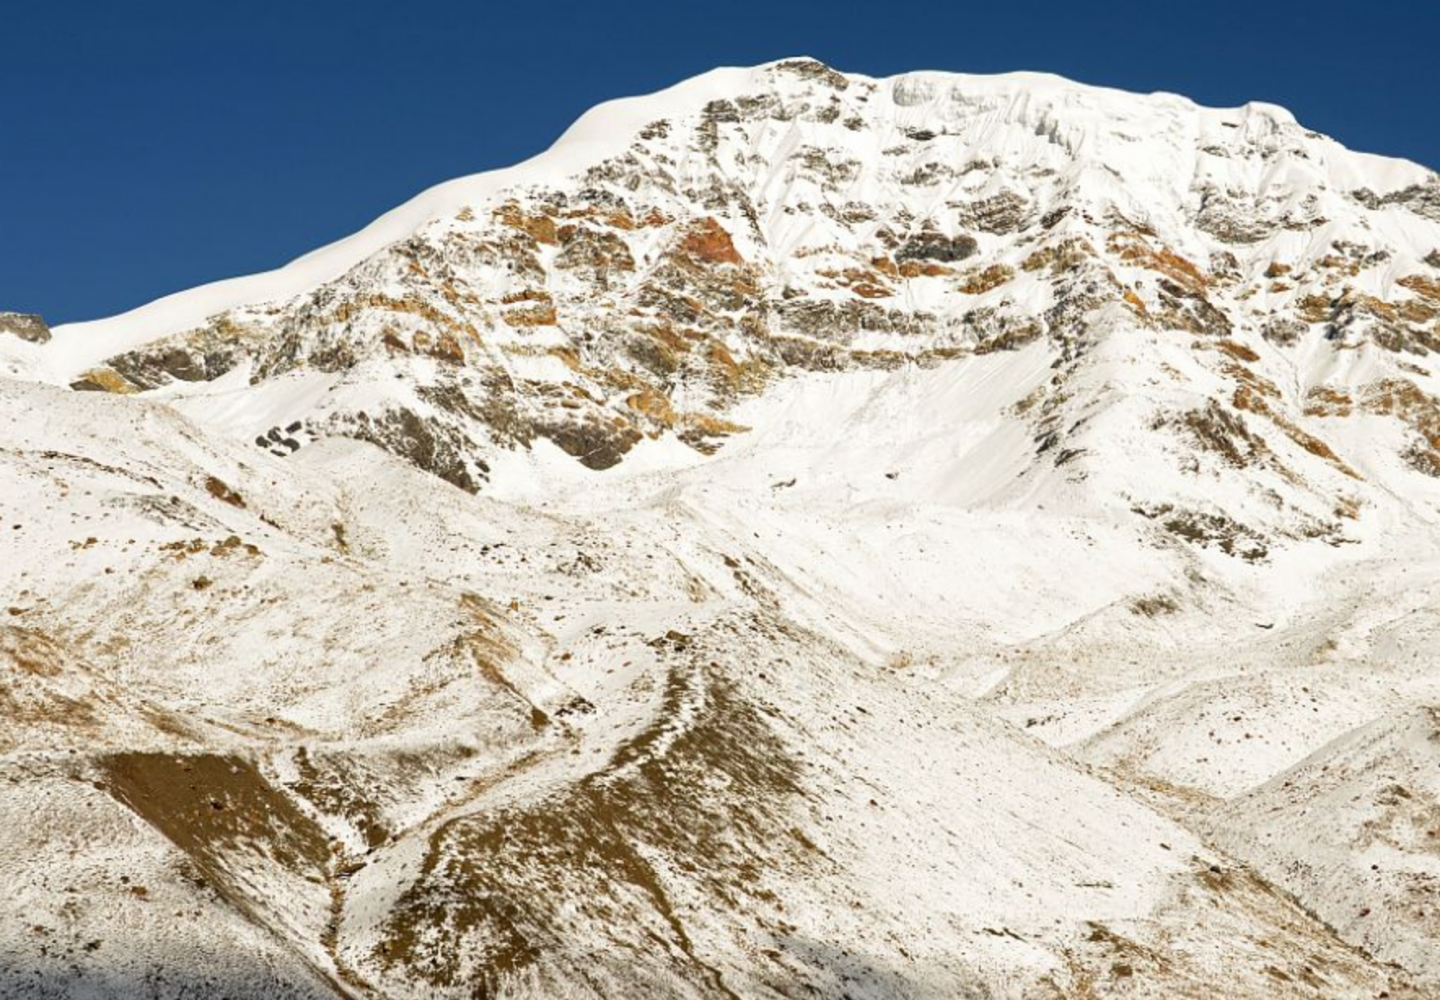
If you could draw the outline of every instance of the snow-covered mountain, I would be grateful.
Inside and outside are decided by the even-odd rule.
[[[1039,75],[861,77],[797,59],[707,74],[659,94],[599,106],[535,160],[429,190],[362,231],[275,272],[201,287],[108,320],[57,327],[0,313],[0,871],[0,994],[8,996],[450,997],[1391,997],[1440,995],[1440,674],[1432,655],[1440,612],[1440,176],[1413,164],[1349,151],[1270,104],[1207,110],[1175,95],[1129,95]]]

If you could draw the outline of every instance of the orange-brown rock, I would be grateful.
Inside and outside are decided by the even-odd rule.
[[[866,299],[874,299],[888,297],[894,294],[890,289],[875,283],[861,280],[849,285],[852,293]]]
[[[559,241],[554,220],[547,215],[538,213],[526,213],[516,202],[508,202],[495,211],[494,215],[497,221],[525,233],[538,242],[549,245],[554,245]]]
[[[1416,431],[1419,437],[1405,456],[1413,467],[1429,475],[1440,477],[1440,403],[1414,383],[1405,379],[1393,378],[1379,381],[1367,386],[1361,399],[1361,407],[1368,413],[1397,417]]]
[[[506,311],[502,317],[505,323],[512,327],[527,327],[556,325],[558,321],[557,311],[553,305],[537,305],[532,307],[519,308]]]
[[[131,394],[137,391],[136,387],[118,373],[108,368],[95,368],[86,372],[78,379],[71,383],[71,388],[80,391],[101,391],[120,394]]]
[[[741,265],[745,261],[735,248],[729,232],[712,217],[706,217],[690,227],[680,243],[680,250],[692,258],[711,264],[726,264]]]
[[[1396,283],[1406,288],[1423,298],[1440,304],[1440,279],[1429,279],[1421,275],[1411,275],[1400,278]]]
[[[939,277],[951,275],[955,273],[953,268],[930,261],[914,260],[908,260],[899,266],[899,275],[904,278],[929,277]]]
[[[1130,231],[1112,234],[1107,248],[1123,262],[1150,270],[1168,277],[1188,293],[1200,295],[1209,287],[1209,280],[1202,270],[1190,261],[1163,246],[1156,248],[1139,232]]]
[[[1220,340],[1216,345],[1218,349],[1240,361],[1252,363],[1260,360],[1260,355],[1249,347],[1232,340]]]
[[[1349,393],[1324,386],[1317,386],[1310,389],[1306,396],[1304,415],[1315,417],[1349,417],[1353,411],[1353,401]]]
[[[667,427],[673,427],[676,420],[676,414],[668,397],[653,388],[646,388],[626,398],[626,405],[635,412],[645,416]]]
[[[1014,271],[1009,267],[1003,264],[995,264],[975,273],[966,276],[958,289],[962,293],[976,295],[985,293],[1011,280],[1014,276]]]

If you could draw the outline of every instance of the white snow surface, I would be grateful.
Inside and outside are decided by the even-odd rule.
[[[273,272],[199,287],[114,318],[60,327],[45,346],[0,338],[0,863],[0,995],[7,997],[841,997],[1440,997],[1437,900],[1440,517],[1440,225],[1423,167],[1346,150],[1270,104],[1208,110],[1174,94],[1131,95],[1037,74],[910,73],[879,81],[788,60],[707,74],[655,95],[599,105],[536,159],[432,188],[354,235]],[[969,236],[972,256],[905,258],[916,240]]]

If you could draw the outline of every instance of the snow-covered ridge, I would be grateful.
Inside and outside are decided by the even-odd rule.
[[[660,114],[683,113],[743,85],[752,70],[719,69],[645,97],[616,99],[597,106],[578,119],[549,149],[514,166],[460,178],[434,186],[387,213],[353,235],[310,252],[276,270],[216,282],[176,293],[114,317],[55,326],[57,354],[65,353],[64,371],[76,370],[111,353],[127,350],[159,337],[199,325],[211,315],[248,304],[288,298],[337,277],[367,257],[408,236],[428,222],[485,199],[512,183],[539,183],[561,179],[621,149],[644,124]]]
[[[42,367],[59,382],[106,357],[199,325],[216,314],[250,304],[284,300],[332,280],[384,248],[410,236],[430,222],[485,203],[510,186],[555,184],[623,150],[649,122],[693,115],[712,100],[731,98],[773,85],[773,68],[805,60],[781,60],[755,67],[717,69],[650,95],[613,100],[597,106],[581,117],[546,151],[515,166],[452,180],[426,190],[353,235],[309,253],[274,271],[221,281],[176,293],[117,316],[58,326]],[[874,86],[894,104],[893,122],[915,128],[935,122],[969,128],[1019,124],[1064,145],[1073,158],[1112,167],[1143,163],[1154,176],[1169,179],[1185,176],[1195,168],[1171,155],[1156,156],[1156,145],[1177,133],[1224,138],[1232,128],[1241,139],[1259,141],[1283,127],[1295,127],[1295,117],[1279,106],[1255,101],[1234,109],[1204,108],[1183,97],[1166,93],[1143,95],[1077,83],[1055,75],[1027,72],[985,75],[922,71],[876,79],[845,73],[846,80]],[[1412,162],[1347,151],[1327,139],[1321,165],[1339,191],[1368,184],[1384,192],[1424,182],[1431,174]],[[1013,138],[988,150],[998,157],[1029,151],[1015,147]]]

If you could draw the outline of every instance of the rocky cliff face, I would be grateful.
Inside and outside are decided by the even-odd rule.
[[[1440,345],[1440,273],[1433,204],[1440,181],[1423,170],[1353,155],[1268,105],[1212,112],[1171,96],[1142,97],[1099,91],[1040,76],[987,79],[918,74],[880,83],[796,59],[744,74],[719,97],[664,100],[617,154],[575,162],[559,182],[503,184],[298,296],[218,312],[196,328],[166,333],[77,374],[73,387],[121,392],[182,391],[231,375],[251,385],[280,384],[302,372],[326,377],[326,400],[254,416],[255,447],[271,449],[270,429],[300,422],[307,440],[338,434],[370,441],[471,492],[485,486],[495,454],[548,440],[593,470],[617,465],[642,440],[672,437],[705,454],[744,429],[730,414],[737,403],[799,373],[944,365],[1040,342],[1055,362],[1053,380],[1026,403],[1037,448],[1081,473],[1095,451],[1070,438],[1083,413],[1117,403],[1080,389],[1107,339],[1131,339],[1184,355],[1184,364],[1156,370],[1199,404],[1151,414],[1156,436],[1180,437],[1235,471],[1268,467],[1301,488],[1289,526],[1256,529],[1336,537],[1342,524],[1302,496],[1310,478],[1334,493],[1333,473],[1359,478],[1328,441],[1359,413],[1382,414],[1408,429],[1403,457],[1422,472],[1434,469],[1426,356]],[[1206,510],[1149,519],[1259,557],[1235,511]],[[1363,379],[1346,360],[1364,356]]]
[[[9,624],[0,629],[0,803],[65,834],[47,841],[0,822],[0,858],[21,886],[0,913],[1,989],[19,996],[211,992],[237,996],[1434,996],[1434,784],[1419,777],[1440,691],[1428,653],[1440,583],[1440,376],[1440,179],[1421,167],[1348,151],[1269,105],[1207,110],[1174,95],[1122,95],[1043,76],[851,76],[806,59],[708,76],[590,113],[550,152],[513,170],[454,181],[280,272],[197,290],[112,320],[57,329],[51,342],[0,344],[1,459],[17,487],[0,497]]]

